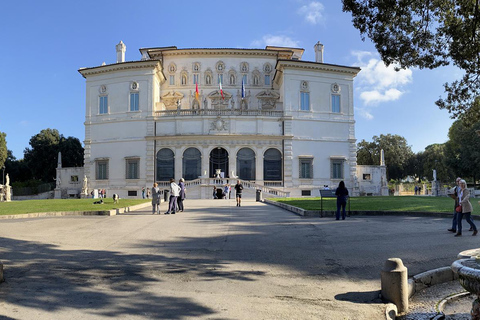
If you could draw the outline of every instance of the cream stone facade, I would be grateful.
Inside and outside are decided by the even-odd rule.
[[[334,188],[342,179],[353,191],[356,180],[356,147],[353,90],[353,80],[360,68],[323,63],[323,47],[319,42],[314,46],[316,61],[301,61],[304,50],[297,48],[267,47],[263,49],[216,49],[212,48],[184,49],[169,47],[140,49],[141,57],[138,61],[124,61],[126,47],[121,41],[117,46],[117,63],[78,70],[86,80],[85,159],[84,173],[88,180],[88,189],[105,189],[124,198],[141,196],[141,187],[150,187],[155,181],[166,187],[168,179],[186,178],[190,198],[210,197],[210,185],[220,185],[240,179],[253,190],[260,189],[272,194],[295,196],[319,196],[318,190],[326,185]]]

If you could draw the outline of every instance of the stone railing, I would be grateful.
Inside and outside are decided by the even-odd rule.
[[[238,116],[256,116],[277,117],[281,117],[284,115],[284,111],[264,110],[252,110],[230,109],[199,109],[195,110],[189,109],[179,109],[175,110],[168,110],[156,111],[154,115],[161,117],[189,116],[229,116],[233,115]]]
[[[224,186],[225,184],[229,184],[233,187],[239,179],[229,178],[198,178],[198,179],[187,181],[185,182],[185,186],[188,188],[204,186]],[[254,182],[248,181],[240,180],[245,189],[261,190],[263,194],[268,195],[280,197],[289,197],[291,193],[285,191],[268,186],[262,185]],[[170,183],[166,181],[164,182],[157,182],[159,188],[165,189],[169,189]],[[280,181],[274,183],[280,187],[283,183]]]

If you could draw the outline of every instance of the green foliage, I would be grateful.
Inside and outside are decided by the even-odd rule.
[[[480,167],[480,138],[477,133],[480,128],[480,121],[467,127],[462,120],[456,120],[449,129],[449,140],[446,144],[445,151],[448,165],[452,167],[457,176],[458,175],[465,178],[473,178],[474,182],[479,177]]]
[[[424,152],[420,153],[422,170],[420,177],[425,177],[429,180],[433,180],[433,169],[437,170],[437,180],[447,182],[454,181],[455,177],[454,172],[448,163],[447,158],[445,153],[446,148],[446,144],[433,144],[426,147]]]
[[[71,137],[66,138],[55,129],[44,129],[38,134],[34,136],[30,139],[30,148],[25,149],[24,154],[24,160],[31,172],[32,178],[41,180],[45,182],[51,182],[56,176],[56,170],[58,159],[58,151],[62,152],[62,166],[67,167],[83,166],[84,150],[80,142],[77,138]]]
[[[464,74],[462,78],[444,86],[447,97],[436,102],[439,107],[448,110],[454,118],[461,116],[472,123],[480,120],[480,46],[480,0],[437,0],[431,1],[413,0],[343,0],[343,10],[352,14],[354,26],[360,31],[363,41],[366,36],[372,40],[383,61],[388,65],[393,64],[403,68],[417,67],[433,69],[442,66],[453,65],[463,70]]]
[[[3,167],[8,155],[7,148],[6,138],[6,134],[2,132],[0,132],[0,168],[2,168]]]
[[[385,160],[387,167],[387,179],[400,179],[411,173],[406,171],[408,163],[413,156],[413,153],[405,138],[398,135],[387,134],[385,135],[381,134],[379,137],[374,135],[373,142],[368,142],[363,140],[357,144],[357,163],[360,165],[380,165],[380,152],[383,148],[385,155]]]
[[[31,173],[28,167],[23,159],[17,160],[13,155],[11,150],[8,150],[8,154],[7,159],[5,163],[5,168],[6,166],[5,172],[9,174],[13,186],[15,182],[22,181],[26,181],[32,177]]]

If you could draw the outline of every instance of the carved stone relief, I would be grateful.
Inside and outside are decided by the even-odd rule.
[[[177,101],[182,100],[184,96],[182,93],[178,92],[167,92],[166,94],[162,96],[162,101],[164,104],[166,109],[169,110],[176,110],[177,108]]]
[[[256,95],[256,96],[260,103],[261,108],[264,109],[275,109],[276,105],[276,103],[280,97],[279,93],[276,92],[272,90],[265,90]]]

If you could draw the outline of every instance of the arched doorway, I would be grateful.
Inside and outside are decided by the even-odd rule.
[[[237,154],[237,173],[239,178],[243,180],[251,181],[255,180],[256,173],[255,160],[255,154],[253,150],[249,148],[241,148]]]
[[[273,148],[269,148],[264,154],[264,181],[282,181],[282,156],[279,150]]]
[[[157,164],[157,170],[156,181],[169,181],[169,179],[174,178],[175,166],[175,157],[173,151],[167,148],[162,148],[157,154],[156,160]]]
[[[216,169],[220,169],[220,171],[224,173],[224,177],[228,177],[229,163],[229,158],[228,153],[224,148],[218,147],[213,149],[210,153],[210,154],[209,177],[215,177],[216,173]]]
[[[201,174],[201,152],[197,149],[192,147],[187,149],[186,149],[183,155],[183,165],[182,174],[183,178],[187,181],[197,179]]]

